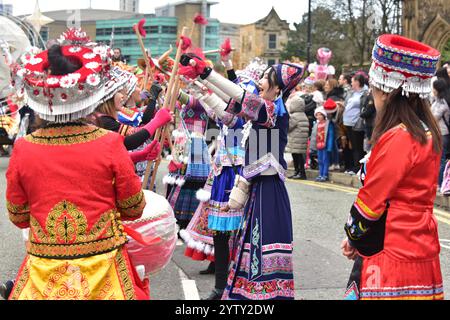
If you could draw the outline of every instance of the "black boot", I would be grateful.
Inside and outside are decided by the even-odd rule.
[[[214,262],[210,262],[210,263],[207,268],[207,269],[200,271],[199,274],[202,275],[214,274],[215,272],[215,264]]]
[[[207,298],[201,300],[221,300],[222,296],[223,296],[224,290],[220,290],[215,288]]]

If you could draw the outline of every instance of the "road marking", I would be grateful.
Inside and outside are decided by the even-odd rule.
[[[319,188],[324,189],[334,190],[337,191],[342,191],[351,194],[356,194],[358,193],[358,189],[345,187],[343,186],[337,186],[333,184],[327,183],[318,183],[310,181],[306,181],[290,180],[290,179],[287,181],[291,182]]]
[[[328,183],[320,183],[309,181],[305,181],[293,180],[289,179],[288,181],[294,183],[301,184],[318,188],[331,190],[340,191],[351,194],[356,195],[354,194],[358,194],[358,189],[354,188],[346,187],[342,186],[338,186]],[[434,210],[433,211],[437,220],[448,225],[450,225],[450,213],[444,211],[439,209],[434,208]]]
[[[447,212],[439,209],[437,209],[435,207],[434,212],[442,216],[443,217],[450,219],[450,213]]]
[[[198,291],[195,280],[189,280],[187,276],[182,270],[183,269],[179,269],[179,273],[183,289],[185,300],[200,300],[199,294]]]
[[[440,214],[435,214],[436,219],[439,221],[448,225],[450,225],[450,219],[445,218],[439,215]]]

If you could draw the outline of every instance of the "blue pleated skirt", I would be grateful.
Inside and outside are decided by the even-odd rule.
[[[293,235],[290,203],[287,191],[283,181],[277,176],[261,176],[253,179],[251,197],[245,209],[243,226],[236,238],[235,247],[235,255],[232,260],[226,289],[223,296],[223,300],[294,300],[293,253]]]
[[[241,169],[241,166],[234,168],[230,167],[223,167],[219,176],[215,177],[211,192],[211,198],[209,202],[208,221],[208,229],[221,232],[230,232],[238,230],[242,220],[243,210],[230,210],[227,212],[222,211],[228,204],[230,194],[234,184],[236,172],[240,173]]]

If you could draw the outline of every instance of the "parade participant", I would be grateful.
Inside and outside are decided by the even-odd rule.
[[[122,54],[122,52],[120,48],[114,48],[113,53],[112,62],[115,62],[113,63],[119,62],[126,63],[125,57]]]
[[[210,172],[210,159],[206,142],[206,133],[208,121],[208,116],[198,100],[183,91],[180,91],[177,107],[180,113],[180,122],[178,127],[173,134],[175,138],[174,146],[175,154],[172,154],[173,161],[179,165],[178,168],[171,172],[169,181],[172,186],[168,199],[174,209],[176,218],[181,229],[186,229],[200,203],[196,196],[197,191],[204,187]]]
[[[217,74],[195,55],[187,54],[180,59],[182,64],[191,68],[193,73],[198,75],[212,91],[217,88],[233,99],[225,110],[219,105],[213,107],[216,114],[220,115],[226,112],[252,121],[253,130],[256,134],[246,135],[251,141],[246,140],[246,167],[244,167],[242,176],[236,176],[235,186],[230,195],[229,208],[237,210],[245,207],[243,227],[237,238],[238,246],[231,264],[227,287],[222,299],[252,299],[256,300],[275,299],[294,299],[294,285],[292,260],[293,238],[290,202],[284,182],[287,166],[283,157],[286,145],[289,117],[284,104],[291,92],[298,84],[304,71],[303,67],[291,64],[282,64],[274,65],[267,70],[259,84],[260,96],[248,92]]]
[[[154,112],[158,96],[161,91],[161,87],[155,83],[152,87],[150,96],[151,96],[150,102],[143,114],[142,122],[143,126],[136,128],[129,125],[121,124],[118,120],[118,112],[122,110],[122,103],[126,99],[120,91],[129,83],[130,79],[134,76],[124,71],[114,68],[111,72],[112,79],[109,83],[113,83],[112,88],[107,91],[102,103],[90,117],[91,121],[98,126],[105,129],[116,132],[125,137],[124,143],[127,150],[133,150],[139,147],[152,137],[153,137],[157,129],[168,123],[172,120],[171,114],[168,110],[164,109],[159,110],[150,122],[152,112]],[[121,83],[122,85],[116,86]],[[136,93],[131,94],[135,95]]]
[[[236,173],[240,173],[244,160],[244,152],[240,144],[239,132],[244,126],[243,120],[231,116],[219,119],[209,104],[225,104],[224,99],[228,102],[231,98],[220,92],[220,98],[213,93],[195,91],[199,93],[196,97],[204,108],[211,120],[217,123],[220,130],[217,140],[217,150],[212,165],[211,182],[207,183],[208,189],[208,198],[201,199],[206,192],[197,194],[200,201],[207,201],[201,203],[202,211],[197,212],[188,227],[186,233],[179,233],[188,244],[189,256],[196,257],[200,255],[197,248],[203,249],[205,258],[215,257],[215,263],[210,265],[202,274],[214,271],[216,280],[215,287],[206,300],[216,300],[220,299],[226,286],[226,282],[228,274],[230,251],[229,243],[238,229],[242,218],[242,210],[230,212],[225,211],[229,198],[229,193],[233,186]],[[228,78],[250,92],[257,93],[257,82],[267,67],[260,59],[255,59],[243,70],[238,71],[239,76],[235,73],[229,54],[221,54],[222,63],[226,69]],[[235,121],[229,123],[230,119]]]
[[[436,179],[439,169],[439,159],[442,148],[442,138],[437,124],[431,112],[428,97],[431,92],[431,83],[440,55],[438,51],[422,43],[397,35],[382,35],[377,39],[373,52],[373,62],[370,71],[370,83],[378,116],[372,138],[374,146],[361,176],[364,185],[360,190],[345,226],[347,237],[342,244],[342,252],[347,258],[355,260],[345,299],[443,299],[444,297],[439,255],[440,249],[437,221],[433,214],[434,202],[436,195]]]
[[[104,86],[108,79],[108,55],[97,54],[97,48],[71,45],[52,49],[36,55],[24,54],[23,64],[14,65],[16,90],[27,95],[29,105],[44,122],[44,127],[16,142],[6,175],[7,181],[6,199],[10,220],[20,228],[30,228],[26,257],[21,267],[9,300],[65,299],[149,299],[148,287],[139,279],[126,250],[127,235],[123,232],[122,220],[136,220],[142,215],[145,201],[139,180],[135,174],[133,165],[123,145],[123,138],[115,133],[86,124],[82,119],[95,110],[104,95]]]

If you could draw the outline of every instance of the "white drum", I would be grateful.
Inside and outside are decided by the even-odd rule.
[[[146,205],[144,212],[141,218],[135,221],[131,221],[123,222],[124,226],[138,233],[140,239],[136,239],[128,232],[129,241],[126,246],[128,253],[133,264],[139,272],[143,265],[145,269],[145,276],[153,275],[157,273],[167,266],[173,255],[178,237],[178,228],[173,210],[167,200],[162,196],[148,190],[144,190]]]

